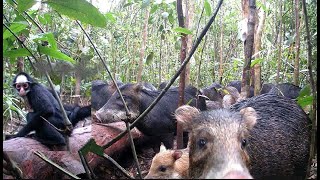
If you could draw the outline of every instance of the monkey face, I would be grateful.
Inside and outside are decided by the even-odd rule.
[[[14,85],[14,87],[18,92],[19,96],[23,97],[27,95],[27,94],[30,90],[30,83],[27,78],[26,76],[22,75],[21,75],[17,77],[16,80],[13,85]]]
[[[18,83],[14,85],[16,86],[15,87],[19,94],[19,96],[24,97],[22,96],[26,96],[26,95],[29,91],[29,83]]]

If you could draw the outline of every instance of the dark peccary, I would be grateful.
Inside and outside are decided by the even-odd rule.
[[[242,101],[232,106],[230,109],[238,111],[243,108],[248,107],[253,107],[256,111],[259,118],[257,120],[257,125],[252,129],[251,136],[253,138],[248,140],[252,146],[249,145],[248,152],[251,156],[251,165],[252,169],[250,171],[255,178],[259,178],[265,176],[297,176],[301,178],[305,178],[308,164],[309,152],[311,133],[311,121],[303,110],[295,101],[282,96],[278,96],[271,94],[260,95],[260,96]],[[276,160],[277,164],[271,164]],[[260,150],[264,148],[264,152]]]
[[[270,91],[275,85],[271,83],[266,83],[262,85],[261,89],[260,94],[265,94],[269,92],[270,92]]]
[[[279,84],[273,87],[272,88],[268,93],[272,94],[276,94],[280,96],[284,96],[289,98],[292,99],[296,99],[298,97],[301,90],[301,88],[290,83],[281,83],[283,84]]]
[[[154,87],[151,83],[145,82],[143,84],[144,87],[150,90],[156,90],[158,89]]]
[[[223,87],[221,85],[217,83],[213,83],[213,84],[200,90],[202,93],[204,95],[209,98],[209,100],[213,101],[222,102],[222,99],[223,97],[219,90],[220,89]]]
[[[166,93],[150,112],[142,119],[135,125],[140,131],[146,135],[151,136],[159,136],[160,141],[163,142],[166,147],[170,149],[173,145],[173,134],[176,130],[176,122],[174,119],[173,113],[178,106],[178,98],[179,100],[178,88],[171,88]],[[126,84],[122,86],[121,85],[120,90],[124,98],[130,112],[130,116],[132,120],[136,119],[154,100],[160,93],[162,91],[152,91],[146,88],[140,84]],[[122,102],[119,95],[116,91],[109,100],[100,110],[96,112],[96,115],[99,120],[104,123],[108,123],[127,119],[126,113]],[[184,103],[190,103],[191,106],[201,106],[206,104],[202,98],[198,101],[195,99],[199,92],[195,87],[189,86],[185,88],[185,96]]]
[[[91,102],[92,108],[95,110],[99,110],[100,108],[104,106],[104,104],[108,101],[111,96],[116,90],[116,88],[112,81],[108,83],[101,80],[96,80],[92,82],[92,87]],[[119,81],[116,82],[118,86],[119,87],[124,84],[123,83]]]
[[[165,82],[161,82],[163,83],[160,83],[158,89],[161,90],[165,88],[165,86],[169,83]]]
[[[223,109],[201,112],[189,106],[180,107],[176,111],[176,116],[177,120],[183,122],[186,129],[191,131],[189,146],[190,148],[190,178],[235,178],[248,177],[247,168],[254,178],[264,178],[285,177],[305,179],[308,163],[310,142],[311,124],[310,120],[303,110],[292,100],[285,97],[269,94],[264,94],[259,96],[253,97],[234,104],[230,109]]]

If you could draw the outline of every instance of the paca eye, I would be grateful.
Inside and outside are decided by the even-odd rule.
[[[166,167],[166,166],[161,165],[161,167],[160,165],[158,169],[160,170],[158,171],[165,172],[167,168]]]

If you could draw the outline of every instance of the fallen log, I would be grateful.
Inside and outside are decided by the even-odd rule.
[[[23,178],[32,179],[57,179],[68,178],[67,176],[41,159],[32,152],[39,151],[41,152],[52,161],[56,163],[65,169],[76,175],[85,173],[83,166],[82,166],[78,151],[90,138],[94,138],[98,145],[104,145],[126,129],[125,123],[121,122],[116,122],[105,125],[91,124],[93,125],[75,129],[69,139],[70,147],[70,151],[49,151],[48,148],[32,138],[21,137],[3,141],[3,151],[7,153],[10,159],[14,161],[23,173]],[[130,148],[130,142],[127,135],[103,151],[111,157],[115,155],[119,156],[126,148]],[[102,163],[106,163],[108,161],[90,152],[86,157],[91,168],[93,169]],[[143,134],[135,128],[131,130],[133,139],[142,142]]]

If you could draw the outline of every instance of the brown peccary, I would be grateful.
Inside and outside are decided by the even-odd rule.
[[[190,131],[189,138],[190,149],[189,160],[190,167],[189,172],[190,178],[250,178],[251,174],[255,178],[287,177],[304,179],[306,175],[306,171],[308,164],[310,141],[310,120],[301,108],[292,100],[286,97],[269,94],[265,94],[244,100],[235,104],[228,109],[223,109],[200,112],[195,108],[188,106],[182,106],[175,111],[177,120],[183,123],[184,128]]]
[[[190,163],[189,174],[190,178],[252,178],[248,170],[247,165],[249,162],[249,158],[244,148],[246,145],[246,140],[249,135],[249,130],[253,127],[256,122],[256,115],[253,108],[248,108],[244,109],[239,113],[231,113],[226,109],[219,109],[211,111],[205,111],[201,113],[195,108],[185,105],[187,106],[182,106],[176,110],[176,116],[177,120],[184,124],[184,128],[190,131],[189,138],[190,147],[189,162]]]
[[[164,145],[160,145],[160,153],[156,154],[152,161],[152,163],[149,172],[145,177],[145,179],[175,179],[188,178],[189,160],[189,150],[188,148],[179,150],[174,150],[166,149]]]

